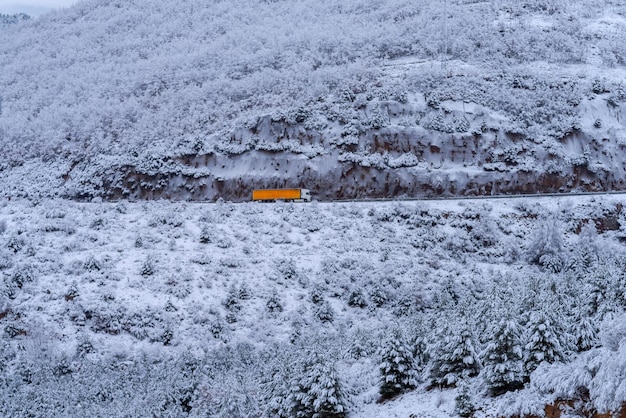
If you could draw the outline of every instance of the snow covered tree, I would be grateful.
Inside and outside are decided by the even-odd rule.
[[[527,325],[528,341],[525,348],[524,369],[528,377],[542,362],[554,363],[565,359],[565,354],[559,339],[554,325],[547,315],[541,311],[536,311],[531,313],[529,321]]]
[[[143,263],[140,270],[140,274],[143,276],[152,276],[155,272],[155,262],[153,258],[149,256],[148,256]]]
[[[615,260],[610,257],[602,257],[594,268],[592,272],[584,277],[584,289],[582,293],[585,299],[584,304],[589,313],[596,316],[601,317],[608,313],[619,312],[623,310],[625,303],[625,293],[624,292],[626,281],[622,266],[615,265]]]
[[[354,307],[363,308],[367,306],[367,301],[361,289],[357,288],[355,288],[349,295],[348,300],[348,304],[349,306]]]
[[[472,399],[470,393],[470,388],[468,382],[463,382],[457,395],[455,398],[455,406],[454,413],[458,416],[462,418],[468,418],[473,417],[476,410],[476,408],[472,402]]]
[[[348,358],[357,359],[368,357],[376,351],[376,343],[374,343],[371,334],[362,328],[358,328],[353,331],[348,339],[350,343],[345,354]]]
[[[267,310],[271,313],[278,313],[283,311],[283,306],[279,296],[278,297],[278,292],[274,291],[270,294],[270,295],[266,302],[266,306]]]
[[[228,418],[257,416],[258,406],[256,403],[254,388],[250,383],[255,381],[241,368],[237,367],[227,373],[223,374],[215,384],[214,394],[215,398],[211,410],[211,416],[218,418]]]
[[[266,361],[272,359],[271,363],[262,380],[261,385],[261,395],[264,406],[264,410],[262,416],[266,418],[290,418],[292,411],[292,405],[293,399],[291,390],[293,387],[290,382],[294,379],[290,377],[290,367],[285,357],[279,354],[280,350],[272,349]]]
[[[432,352],[432,362],[430,372],[431,385],[443,387],[455,387],[461,380],[478,375],[481,367],[479,357],[475,349],[476,343],[473,335],[468,326],[464,324],[457,329],[453,329],[450,324],[439,338],[439,343],[434,346]]]
[[[199,239],[200,243],[206,244],[211,243],[215,241],[214,227],[206,226],[204,226],[201,231]]]
[[[553,217],[544,220],[539,224],[532,237],[527,250],[528,258],[531,263],[537,264],[551,271],[556,272],[561,271],[564,265],[564,245],[562,237],[563,234],[559,223],[557,219]]]
[[[598,335],[599,331],[597,326],[591,317],[583,315],[579,315],[576,321],[572,324],[573,326],[572,333],[574,337],[576,349],[579,352],[586,351],[594,347],[598,344]]]
[[[333,321],[335,316],[334,310],[328,301],[325,301],[317,307],[314,312],[314,316],[319,320],[324,323]]]
[[[399,329],[395,329],[385,343],[381,350],[382,362],[380,366],[381,380],[380,394],[382,399],[389,399],[405,391],[413,389],[417,386],[419,379],[419,374],[417,370],[412,351],[403,338]]]
[[[519,323],[513,319],[504,318],[491,329],[489,340],[483,354],[483,369],[482,374],[489,389],[491,394],[496,396],[511,390],[516,390],[523,386],[524,373],[523,354],[521,339],[522,333],[522,329]]]
[[[418,318],[412,325],[408,340],[410,345],[417,370],[421,370],[426,367],[430,359],[429,356],[427,330],[428,325],[423,318]]]
[[[289,363],[281,362],[278,367],[271,371],[264,385],[265,400],[266,408],[263,416],[269,417],[288,418],[342,418],[347,416],[347,397],[344,392],[335,367],[329,360],[312,350],[308,350],[303,361],[298,356]]]
[[[599,247],[597,241],[597,231],[594,222],[588,222],[581,227],[581,229],[575,250],[575,254],[571,264],[574,270],[587,274],[591,270],[592,266],[598,262]]]
[[[334,365],[315,351],[309,351],[304,362],[302,374],[293,381],[293,402],[292,416],[300,418],[342,418],[347,416],[346,397]]]

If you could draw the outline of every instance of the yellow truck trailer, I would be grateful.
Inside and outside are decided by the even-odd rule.
[[[303,202],[311,202],[311,195],[309,189],[292,188],[294,189],[255,189],[252,193],[252,201],[276,201],[280,200],[284,201]]]

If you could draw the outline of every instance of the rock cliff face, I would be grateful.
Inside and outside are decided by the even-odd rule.
[[[195,152],[154,158],[105,162],[89,159],[77,161],[62,173],[61,189],[66,196],[79,199],[100,196],[107,199],[129,198],[134,199],[219,200],[248,201],[253,188],[303,187],[311,189],[318,200],[515,194],[621,190],[626,186],[626,169],[620,156],[625,147],[616,133],[599,128],[580,126],[556,139],[551,138],[538,141],[522,133],[513,132],[484,109],[477,113],[451,111],[457,102],[433,109],[409,103],[386,102],[385,124],[378,126],[352,126],[342,122],[318,118],[314,121],[261,117],[248,126],[235,129],[212,145],[200,144]],[[426,128],[417,122],[398,124],[401,117],[413,121],[420,113],[431,120]],[[451,121],[449,132],[432,128],[434,118]],[[453,122],[461,119],[465,126],[455,130]],[[621,112],[621,103],[615,111]]]
[[[550,405],[546,405],[544,410],[545,414],[545,418],[559,418],[564,417],[572,413],[591,418],[626,418],[626,404],[624,404],[620,410],[621,411],[600,413],[596,411],[585,408],[585,403],[581,401],[565,400],[559,400]],[[534,415],[526,415],[522,417],[514,417],[517,418],[539,418]]]

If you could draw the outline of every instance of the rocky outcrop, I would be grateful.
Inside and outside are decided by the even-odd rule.
[[[590,418],[626,418],[626,404],[623,405],[620,411],[598,412],[592,409],[588,409],[582,401],[566,400],[558,400],[551,404],[545,406],[544,411],[545,416],[541,417],[533,415],[516,416],[512,418],[561,418],[567,416],[580,416]]]
[[[535,144],[528,138],[502,130],[468,133],[445,133],[428,131],[419,127],[369,128],[349,138],[334,135],[335,130],[317,130],[298,124],[264,118],[252,127],[235,131],[228,140],[220,142],[212,150],[163,158],[131,160],[122,163],[100,164],[86,160],[73,164],[63,176],[66,196],[79,199],[100,196],[107,199],[161,199],[211,201],[221,199],[241,202],[249,199],[253,188],[303,187],[311,189],[317,200],[342,200],[372,198],[406,198],[571,192],[584,191],[623,190],[626,184],[626,174],[620,164],[602,156],[606,150],[593,138],[581,132],[577,132],[561,140],[561,150],[546,151],[543,144]]]

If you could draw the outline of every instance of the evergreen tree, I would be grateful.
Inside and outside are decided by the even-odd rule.
[[[416,332],[410,340],[410,344],[415,364],[417,370],[421,370],[427,365],[430,360],[428,349],[427,339],[425,335],[425,331],[421,328],[415,330]]]
[[[496,396],[511,390],[516,390],[523,386],[524,371],[522,343],[521,342],[522,329],[517,321],[510,319],[502,319],[492,330],[489,337],[489,341],[485,349],[483,356],[483,364],[484,368],[482,373],[486,383],[492,395]]]
[[[468,384],[465,381],[461,386],[460,390],[455,398],[455,406],[454,413],[462,418],[469,418],[474,416],[476,409],[472,401]]]
[[[598,335],[599,331],[598,328],[591,317],[582,315],[579,315],[573,326],[573,333],[575,341],[576,351],[580,352],[589,350],[598,344]]]
[[[533,235],[527,251],[528,257],[530,262],[540,265],[549,270],[555,272],[561,271],[564,265],[564,245],[562,237],[563,234],[557,219],[553,217],[552,219],[546,219],[540,223]]]
[[[373,346],[371,339],[365,331],[361,328],[357,328],[352,334],[349,340],[351,341],[346,354],[350,358],[355,359],[359,359],[370,355],[374,353],[375,349],[372,348]]]
[[[347,397],[343,390],[334,365],[315,351],[309,350],[303,362],[299,357],[288,363],[281,361],[269,372],[263,387],[264,399],[266,406],[263,416],[277,418],[342,418],[347,416]]]
[[[597,231],[594,223],[588,222],[581,227],[581,229],[577,245],[575,249],[575,256],[572,261],[572,268],[577,271],[583,274],[588,274],[592,268],[598,261],[598,256],[599,250],[597,242]]]
[[[382,399],[387,399],[395,396],[407,390],[414,389],[417,385],[419,378],[412,351],[403,339],[400,331],[396,329],[385,343],[381,351],[382,362],[380,366],[381,380],[380,394]]]
[[[451,387],[455,386],[463,379],[476,376],[480,370],[480,364],[479,357],[475,349],[475,340],[467,325],[461,325],[457,331],[448,326],[446,331],[439,338],[440,342],[433,348],[432,361],[430,372],[431,384],[442,387]]]
[[[293,397],[294,401],[294,408],[292,416],[304,418],[342,418],[347,416],[346,397],[344,393],[335,368],[328,360],[324,358],[314,351],[310,351],[304,364],[304,369],[302,375],[297,381],[296,390]]]
[[[586,278],[583,293],[585,297],[585,305],[587,310],[593,315],[598,314],[602,315],[611,309],[607,306],[610,305],[608,282],[606,279],[608,272],[603,272],[604,268],[603,267]]]
[[[270,349],[266,355],[265,359],[269,366],[266,370],[261,385],[261,392],[262,402],[265,406],[262,416],[265,418],[288,418],[292,416],[293,404],[293,394],[297,386],[294,382],[295,378],[293,374],[298,374],[300,370],[291,370],[293,364],[289,359],[289,350],[285,350],[285,347],[277,346]]]
[[[541,311],[536,311],[531,313],[527,327],[528,337],[528,342],[525,348],[524,369],[528,377],[542,362],[552,363],[564,360],[565,356],[564,351],[558,337],[555,327],[546,314]]]

